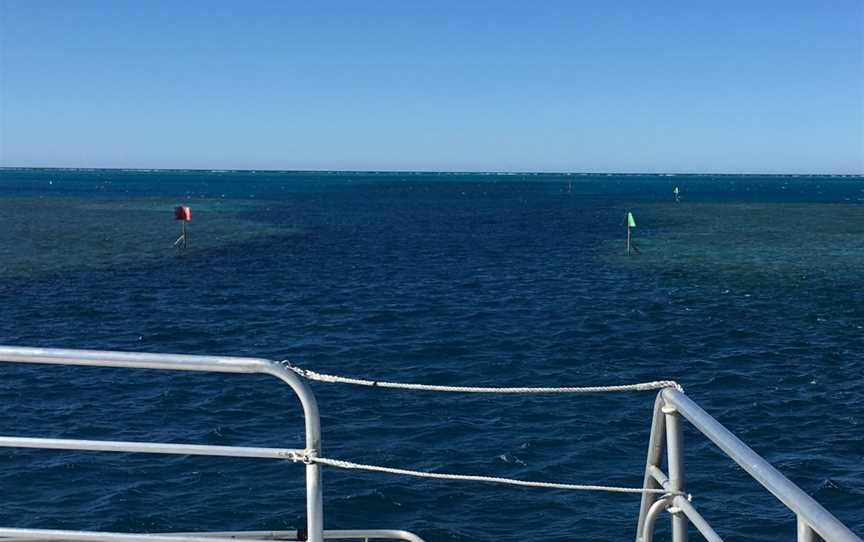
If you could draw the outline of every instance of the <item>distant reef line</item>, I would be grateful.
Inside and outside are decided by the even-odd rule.
[[[270,169],[220,169],[198,168],[119,168],[97,167],[96,168],[1,166],[0,171],[47,171],[70,172],[118,172],[141,173],[229,173],[302,175],[303,174],[330,175],[374,175],[387,176],[404,175],[427,176],[435,175],[442,176],[472,175],[485,176],[528,176],[595,177],[618,177],[622,176],[641,177],[819,177],[842,178],[863,178],[863,173],[750,173],[658,172],[571,172],[549,171],[527,172],[505,171],[473,171],[375,170],[292,170]]]

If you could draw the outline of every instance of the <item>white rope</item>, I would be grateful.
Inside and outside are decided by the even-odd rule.
[[[667,380],[631,384],[604,386],[572,387],[496,387],[452,386],[404,383],[359,379],[318,373],[310,370],[296,367],[286,360],[281,362],[283,366],[304,378],[321,382],[351,384],[372,387],[428,391],[468,393],[521,393],[525,394],[536,393],[599,393],[637,391],[647,391],[668,388],[675,388],[683,392],[683,388],[676,382]]]
[[[617,493],[642,494],[646,493],[655,494],[669,494],[667,490],[659,489],[577,484],[544,482],[538,482],[498,477],[427,472],[356,463],[348,461],[316,457],[312,457],[308,455],[293,454],[290,458],[296,462],[315,463],[344,469],[361,470],[416,477],[447,480],[471,481],[540,488],[582,491],[613,492]]]
[[[296,367],[286,360],[280,363],[287,369],[306,379],[322,382],[348,384],[374,387],[428,391],[472,393],[590,393],[656,390],[667,388],[675,388],[683,392],[683,388],[674,381],[657,381],[622,385],[579,387],[496,387],[450,386],[404,383],[359,379],[318,373],[310,370]],[[291,453],[289,458],[296,462],[300,461],[308,464],[315,463],[339,468],[370,471],[424,478],[483,482],[552,489],[647,494],[669,494],[665,489],[642,488],[527,481],[515,479],[485,476],[427,472],[356,463],[342,460],[316,457],[306,454]]]

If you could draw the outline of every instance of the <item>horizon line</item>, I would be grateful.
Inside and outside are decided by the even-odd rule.
[[[670,172],[596,171],[527,171],[439,170],[381,170],[285,169],[219,168],[157,168],[135,167],[75,167],[53,166],[0,166],[0,170],[49,170],[72,171],[107,171],[146,172],[199,172],[222,173],[283,173],[300,174],[304,173],[355,174],[427,174],[450,175],[470,174],[481,175],[536,175],[585,176],[595,175],[652,176],[794,176],[817,177],[864,177],[864,173],[783,173],[773,172],[769,173],[749,172],[742,173],[716,172]]]

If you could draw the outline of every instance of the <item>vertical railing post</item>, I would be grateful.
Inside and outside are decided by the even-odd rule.
[[[820,539],[812,528],[805,522],[801,516],[797,516],[797,542],[818,542]]]
[[[667,456],[669,483],[669,491],[683,492],[685,488],[685,481],[683,459],[683,441],[681,417],[673,405],[667,403],[662,407],[662,411],[665,416],[667,444]],[[681,511],[673,507],[669,509],[671,515],[672,529],[672,542],[688,542],[688,519]]]
[[[646,456],[646,464],[643,482],[643,489],[656,489],[660,487],[651,472],[651,468],[661,466],[664,443],[665,425],[664,415],[661,410],[664,403],[659,392],[654,405],[648,448]],[[655,495],[651,493],[643,493],[642,496],[636,534],[636,542],[640,542],[644,534],[647,515],[655,500]]]
[[[307,509],[307,520],[308,542],[323,542],[323,505],[321,479],[321,466],[314,463],[308,463],[306,467]],[[319,449],[315,451],[315,456],[320,455],[320,443]]]
[[[306,452],[312,458],[321,456],[321,440],[320,417],[316,399],[310,388],[293,372],[288,370],[279,363],[273,362],[268,368],[269,373],[287,383],[297,395],[301,403],[304,413]],[[323,542],[323,505],[321,475],[321,465],[307,460],[305,465],[306,483],[307,542]]]

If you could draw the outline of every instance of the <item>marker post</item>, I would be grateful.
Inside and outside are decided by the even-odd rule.
[[[191,221],[191,209],[187,206],[177,206],[175,209],[175,220],[181,221],[181,236],[175,241],[174,246],[180,249],[186,249],[188,245],[188,241],[186,223]]]
[[[636,223],[633,215],[631,212],[627,212],[626,218],[627,232],[627,244],[626,242],[627,255],[630,256],[631,254],[631,228],[636,228]]]

